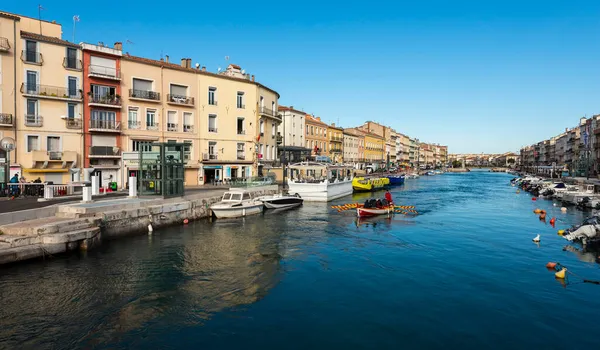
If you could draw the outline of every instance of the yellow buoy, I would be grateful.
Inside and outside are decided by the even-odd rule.
[[[560,230],[556,233],[560,236],[563,236],[565,231],[564,230]]]
[[[533,212],[536,214],[540,214],[541,213],[541,209],[535,209]]]
[[[555,277],[561,279],[565,279],[567,270],[566,268],[562,268],[561,270],[555,273]]]

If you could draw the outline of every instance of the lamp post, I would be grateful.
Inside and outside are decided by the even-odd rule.
[[[0,140],[0,148],[6,151],[5,170],[5,183],[9,183],[10,169],[10,152],[14,150],[15,150],[15,141],[13,138],[9,137],[5,137]],[[8,184],[7,187],[8,189]]]

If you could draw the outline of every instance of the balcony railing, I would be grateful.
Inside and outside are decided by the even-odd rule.
[[[43,98],[68,99],[82,99],[82,90],[78,89],[70,89],[62,87],[51,86],[45,85],[22,83],[20,91],[26,95],[34,95]]]
[[[238,128],[237,133],[239,135],[244,135],[246,134],[245,130],[239,130]]]
[[[141,123],[140,121],[128,120],[128,121],[127,125],[128,129],[140,129],[141,127]]]
[[[183,132],[187,132],[192,133],[194,132],[194,126],[192,125],[188,125],[184,124],[183,127]]]
[[[89,65],[88,68],[89,66],[88,76],[93,76],[108,79],[115,80],[119,80],[121,79],[120,70],[116,69],[116,68],[100,66],[96,65]]]
[[[277,138],[277,144],[281,144],[283,141],[283,137],[280,135],[278,135]]]
[[[207,153],[203,153],[202,157],[203,161],[216,160],[218,159],[217,154]]]
[[[167,97],[168,103],[183,105],[188,105],[193,106],[194,104],[194,97],[192,97],[181,95],[168,94]]]
[[[63,62],[63,67],[67,69],[78,70],[82,70],[82,61],[76,58],[68,57],[64,57]]]
[[[243,153],[239,153],[238,151],[237,156],[237,160],[245,160],[245,154]]]
[[[208,103],[209,105],[214,106],[218,106],[218,101],[213,99],[214,100],[209,100]]]
[[[83,124],[81,119],[67,118],[65,121],[67,130],[68,129],[81,129]]]
[[[102,130],[113,131],[119,131],[120,129],[120,122],[118,122],[114,120],[103,120],[91,119],[90,122],[90,129]]]
[[[132,98],[143,99],[147,100],[160,101],[160,93],[152,91],[130,89],[129,92],[129,97]]]
[[[167,123],[167,131],[171,131],[174,132],[178,131],[178,124],[176,123]]]
[[[146,124],[146,128],[147,130],[158,131],[159,129],[159,123],[155,122],[156,123],[148,123]]]
[[[36,115],[26,114],[25,117],[25,124],[26,126],[35,127],[41,127],[43,124],[43,120],[42,116]]]
[[[239,104],[238,102],[237,107],[239,109],[245,109],[245,104]]]
[[[41,65],[43,62],[43,57],[41,53],[36,51],[22,50],[21,56],[21,60],[24,62],[28,63],[37,64]]]
[[[4,125],[5,126],[7,125],[12,126],[13,124],[13,118],[12,114],[6,113],[0,113],[0,125]]]
[[[107,146],[90,146],[89,153],[90,156],[109,157],[120,157],[120,151],[119,147]]]
[[[8,39],[4,37],[0,37],[0,51],[7,52],[10,50],[10,45]]]
[[[274,111],[272,109],[265,107],[260,107],[260,114],[268,116],[274,116]]]
[[[106,95],[90,94],[89,103],[92,104],[100,104],[104,105],[117,107],[121,108],[121,100],[120,96],[116,95]]]
[[[208,131],[210,132],[214,132],[214,133],[218,132],[218,129],[215,127],[210,127],[209,125]]]

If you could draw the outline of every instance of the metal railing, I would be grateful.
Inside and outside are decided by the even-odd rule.
[[[58,160],[56,161],[62,160],[62,157],[63,153],[59,151],[50,151],[48,152],[47,152],[49,160]]]
[[[4,37],[0,37],[0,51],[6,51],[10,50],[10,45],[8,39]]]
[[[90,94],[90,96],[89,103],[93,103],[100,104],[115,106],[121,106],[121,100],[120,96],[114,95],[106,95]]]
[[[264,177],[255,177],[241,178],[227,179],[226,181],[229,186],[234,187],[253,187],[271,185],[276,183],[276,179],[275,176],[268,176]]]
[[[181,95],[168,94],[167,97],[168,102],[171,103],[179,104],[184,105],[194,105],[194,97],[187,96]]]
[[[120,122],[118,122],[114,120],[105,120],[91,119],[90,122],[90,129],[94,129],[113,130],[120,130]]]
[[[212,106],[218,106],[218,101],[213,99],[211,102],[210,98],[208,104]]]
[[[218,159],[217,154],[207,153],[203,153],[202,155],[202,159],[205,161],[212,160],[216,160]]]
[[[120,156],[120,151],[119,147],[107,146],[90,146],[89,155],[94,156]]]
[[[209,127],[208,130],[210,132],[214,132],[214,133],[218,132],[218,129],[215,127]]]
[[[188,132],[193,133],[194,131],[194,126],[192,125],[188,125],[184,124],[183,127],[183,132]]]
[[[0,124],[7,125],[13,125],[13,118],[12,114],[6,113],[0,113]]]
[[[144,99],[151,100],[159,101],[160,99],[160,93],[152,91],[140,90],[129,89],[129,97],[134,98]]]
[[[66,128],[69,129],[81,129],[83,124],[81,119],[67,118],[66,120],[65,118]]]
[[[67,69],[80,70],[82,69],[82,61],[76,58],[66,57],[64,57],[63,62],[63,67]]]
[[[128,120],[127,127],[128,125],[128,129],[140,129],[141,127],[141,123],[140,121]]]
[[[239,104],[238,102],[237,107],[239,109],[245,109],[245,104]]]
[[[25,114],[25,125],[28,126],[37,127],[41,127],[43,124],[43,119],[41,116],[37,115]]]
[[[36,51],[22,50],[21,56],[21,60],[28,63],[41,64],[43,63],[43,57],[41,53]]]
[[[25,83],[22,83],[20,91],[24,94],[35,95],[41,97],[63,98],[74,99],[82,99],[82,89],[72,89],[60,87],[45,85]]]
[[[171,131],[174,132],[178,131],[178,124],[176,123],[167,123],[167,131]]]
[[[93,65],[90,64],[88,67],[89,68],[88,75],[92,75],[94,76],[112,79],[120,79],[121,77],[120,70],[116,69],[116,68]]]
[[[269,116],[274,116],[274,111],[272,109],[265,107],[260,107],[260,114],[266,115]]]
[[[245,154],[242,152],[238,152],[237,155],[237,160],[245,160]]]
[[[238,128],[237,133],[239,135],[244,135],[246,134],[245,130],[239,130]]]
[[[159,130],[159,123],[155,122],[156,123],[148,124],[147,122],[146,127],[147,130],[151,130],[155,131]]]

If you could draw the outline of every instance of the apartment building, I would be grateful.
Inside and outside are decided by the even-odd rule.
[[[379,167],[384,167],[386,162],[384,153],[386,145],[385,138],[377,134],[373,133],[363,130],[365,139],[365,148],[364,153],[365,161],[370,164],[375,164]]]
[[[329,155],[334,163],[343,163],[344,161],[343,155],[344,155],[343,151],[344,141],[344,129],[336,126],[333,122],[328,128]]]
[[[343,130],[343,158],[345,163],[351,163],[355,165],[363,161],[364,145],[363,147],[364,139],[364,135],[360,134],[356,130],[347,128]]]
[[[419,159],[419,139],[415,138],[410,138],[409,151],[409,160],[410,164],[414,167],[414,166],[418,165]]]
[[[327,136],[328,130],[328,125],[321,121],[320,117],[315,116],[307,114],[305,118],[305,136],[306,148],[312,149],[312,155],[315,156],[319,155],[324,156],[328,154],[328,140]]]
[[[398,158],[399,146],[399,136],[397,132],[393,129],[390,129],[390,145],[389,158],[390,162],[394,165],[397,165],[400,158],[399,156]]]
[[[279,105],[278,110],[282,117],[282,122],[283,124],[280,132],[283,137],[283,144],[287,146],[305,147],[305,140],[304,133],[306,122],[305,123],[306,113],[295,109],[293,106],[286,107]]]
[[[256,93],[257,100],[255,105],[258,112],[256,122],[259,126],[257,131],[258,143],[258,151],[255,153],[258,158],[258,176],[266,175],[263,168],[270,169],[278,159],[277,147],[281,144],[282,138],[280,134],[279,127],[282,121],[281,117],[278,111],[278,104],[279,94],[275,91],[259,83],[255,83],[257,88]],[[239,65],[234,67],[240,74]],[[254,83],[254,76],[252,80]]]
[[[397,148],[397,153],[400,158],[399,162],[404,166],[410,166],[410,138],[407,136],[403,134],[399,133],[398,137]]]

